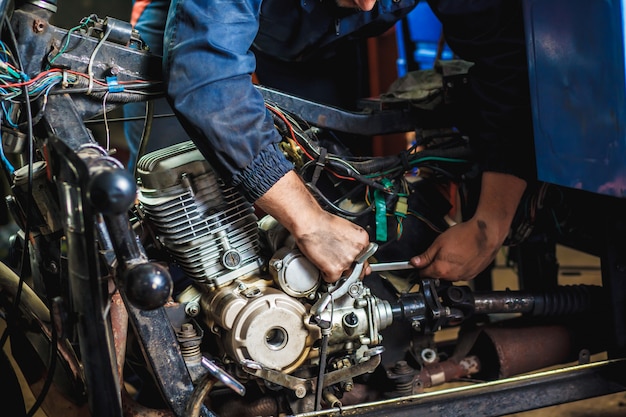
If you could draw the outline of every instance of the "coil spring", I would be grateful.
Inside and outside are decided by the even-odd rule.
[[[177,338],[180,345],[181,353],[186,363],[201,362],[201,348],[200,350],[201,339],[193,325],[190,323],[184,323],[181,328],[177,333]]]

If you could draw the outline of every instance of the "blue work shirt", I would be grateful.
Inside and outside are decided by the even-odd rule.
[[[260,28],[254,43],[254,48],[272,57],[287,61],[304,62],[327,57],[335,51],[339,43],[381,35],[416,7],[420,0],[378,0],[372,10],[367,12],[351,9],[338,7],[333,0],[265,0],[262,4],[260,14]]]
[[[274,127],[272,117],[264,107],[263,99],[250,80],[255,68],[255,58],[250,49],[259,28],[260,0],[174,0],[170,9],[165,33],[164,54],[164,73],[168,97],[177,116],[202,153],[227,182],[239,187],[250,201],[256,200],[293,167],[277,147],[280,137]],[[290,0],[267,0],[264,4],[264,25],[256,45],[303,57],[338,41],[377,34],[387,29],[414,7],[418,0],[380,0],[372,12],[364,12],[337,7],[333,1],[304,0],[300,3]],[[278,29],[278,38],[263,40],[263,35]],[[287,41],[292,43],[291,50],[280,39],[288,31]],[[280,20],[282,26],[272,24],[267,18]],[[300,15],[299,19],[294,19],[294,13]]]
[[[254,201],[260,197],[293,167],[278,148],[281,138],[274,126],[271,114],[265,109],[263,97],[255,88],[251,80],[251,75],[255,69],[255,59],[249,48],[257,32],[260,0],[174,0],[170,8],[164,41],[164,78],[168,97],[173,108],[187,132],[200,150],[226,182],[238,187],[250,201]]]

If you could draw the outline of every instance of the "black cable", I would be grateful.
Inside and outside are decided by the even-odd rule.
[[[57,353],[58,335],[57,328],[54,322],[52,310],[52,306],[48,306],[50,312],[51,326],[50,324],[51,331],[51,335],[49,355],[49,364],[45,380],[41,390],[35,402],[28,412],[26,417],[33,417],[42,405],[53,383],[53,378],[57,364]]]
[[[318,377],[316,387],[316,393],[315,400],[314,411],[318,411],[321,406],[322,395],[324,383],[325,370],[326,366],[329,334],[323,331],[322,332],[322,343],[320,348],[319,369]]]
[[[149,140],[152,128],[152,124],[154,113],[154,102],[150,100],[151,101],[146,101],[146,111],[142,133],[135,162],[134,160],[133,163],[134,167],[133,172],[133,177],[137,179],[137,163],[140,157],[146,153]]]
[[[308,182],[307,181],[306,185],[309,190],[317,197],[322,200],[323,205],[332,210],[337,214],[341,214],[343,216],[351,218],[357,218],[373,210],[373,206],[369,206],[365,209],[359,212],[351,212],[346,210],[339,207],[328,199],[316,186]]]
[[[107,119],[108,124],[115,123],[119,123],[131,121],[145,121],[145,115],[143,116],[134,116],[115,118]],[[151,116],[153,119],[166,118],[172,118],[177,117],[172,113],[164,113],[160,114],[155,114]],[[104,119],[100,118],[101,119],[95,119],[87,120],[82,123],[86,124],[99,124],[104,123]]]

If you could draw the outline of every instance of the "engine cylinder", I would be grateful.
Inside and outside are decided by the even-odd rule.
[[[258,273],[262,262],[259,258],[259,241],[256,215],[251,204],[235,189],[224,184],[192,142],[188,141],[158,150],[142,157],[137,166],[140,182],[139,200],[147,217],[154,226],[158,240],[171,254],[188,276],[199,282],[219,286],[240,277]]]

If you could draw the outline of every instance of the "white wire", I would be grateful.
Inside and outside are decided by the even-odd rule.
[[[104,95],[102,104],[103,106],[103,116],[106,135],[106,145],[105,150],[106,148],[107,152],[110,150],[110,130],[107,117],[106,101],[109,94],[108,90]]]
[[[107,39],[111,32],[111,27],[107,25],[107,29],[103,36],[98,43],[91,54],[88,66],[88,70],[89,82],[87,93],[85,94],[90,95],[93,87],[93,81],[94,77],[93,70],[93,66],[97,53],[102,45]]]

